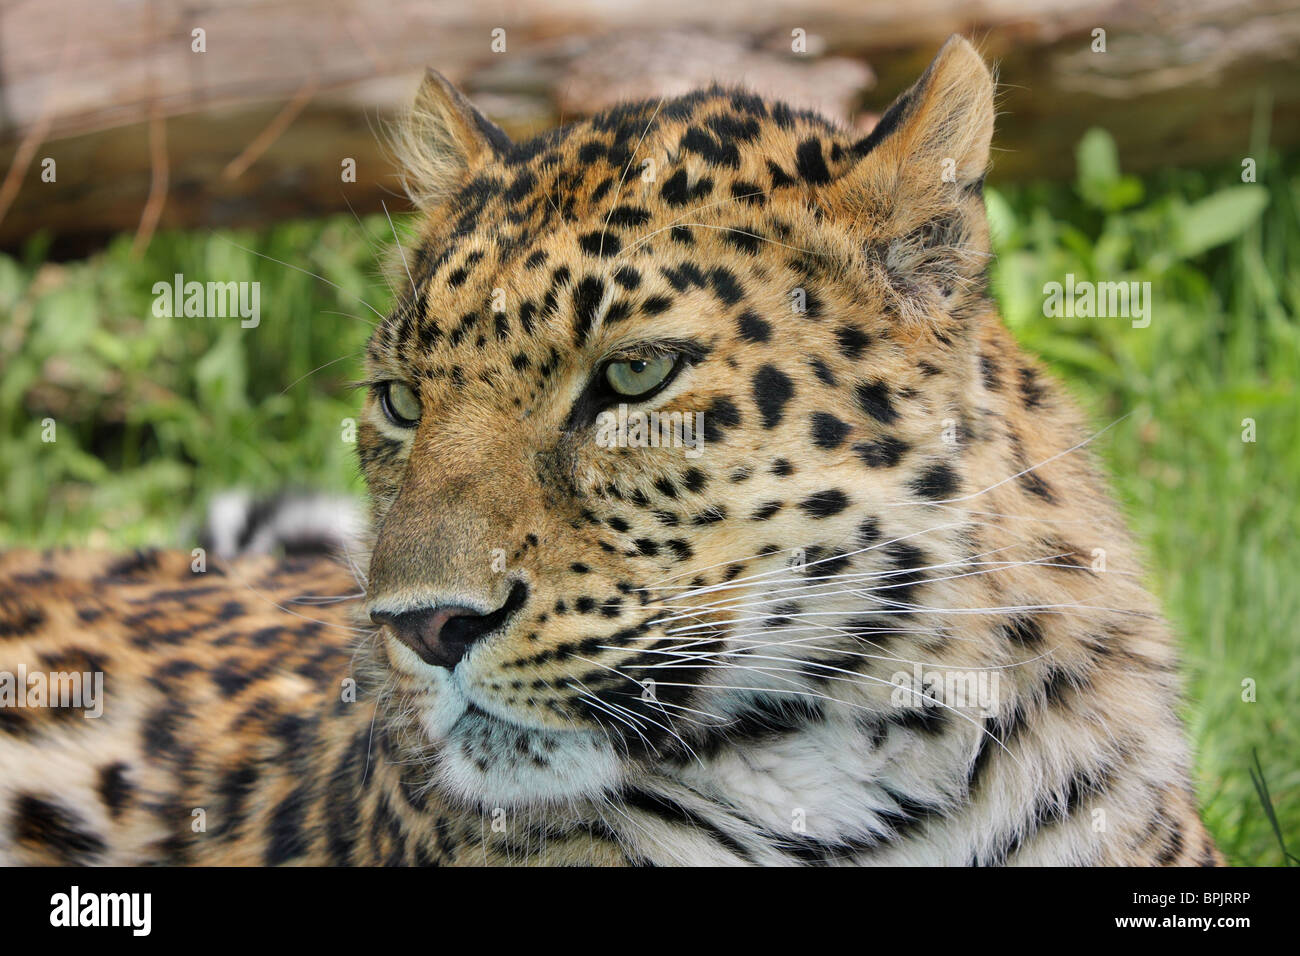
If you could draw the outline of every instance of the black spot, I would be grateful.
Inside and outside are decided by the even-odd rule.
[[[1022,366],[1020,370],[1020,389],[1026,407],[1035,408],[1043,405],[1047,389],[1039,382],[1036,370],[1028,366]]]
[[[621,250],[621,243],[617,236],[611,233],[594,231],[580,236],[579,243],[582,249],[589,254],[599,256],[610,256],[615,255]]]
[[[760,129],[758,122],[753,117],[744,117],[723,113],[707,118],[706,123],[722,143],[734,141],[747,142],[752,140],[758,136]]]
[[[787,375],[772,365],[764,365],[755,373],[753,385],[753,397],[759,409],[764,428],[771,429],[781,422],[785,406],[794,394],[793,383]]]
[[[531,300],[522,302],[519,312],[520,324],[525,334],[531,334],[536,318],[536,306]]]
[[[713,269],[708,275],[715,293],[725,305],[733,305],[740,301],[743,295],[743,291],[734,273],[727,269],[720,267]]]
[[[614,272],[612,277],[614,281],[624,289],[630,291],[639,287],[641,281],[641,277],[638,271],[628,266],[623,266]]]
[[[1184,838],[1177,822],[1170,820],[1168,828],[1168,841],[1161,853],[1156,860],[1156,866],[1170,866],[1180,857],[1184,844]]]
[[[856,395],[858,403],[865,412],[878,421],[887,424],[894,422],[899,416],[893,405],[891,390],[885,382],[869,382],[859,384],[856,389]]]
[[[783,502],[777,501],[772,501],[759,507],[751,516],[752,520],[764,521],[768,520],[778,512],[783,506]]]
[[[836,387],[837,383],[836,377],[830,368],[819,358],[814,358],[809,361],[815,374],[820,381],[830,387]]]
[[[722,234],[723,240],[743,252],[752,255],[758,252],[765,238],[758,230],[753,227],[746,228],[734,227],[728,227]]]
[[[751,855],[744,845],[740,843],[705,817],[670,799],[650,791],[626,790],[620,794],[622,805],[665,822],[677,829],[699,834],[702,838],[711,840],[745,862],[750,863],[754,862]]]
[[[724,429],[739,426],[741,419],[739,411],[735,404],[729,398],[721,397],[715,399],[704,412],[704,436],[706,441],[711,443],[721,441]]]
[[[593,205],[599,203],[608,192],[614,186],[614,181],[613,177],[606,177],[592,192],[589,198],[589,202]]]
[[[213,681],[224,695],[232,697],[237,695],[249,685],[255,676],[243,661],[233,658],[224,660],[210,672]]]
[[[155,549],[138,549],[131,555],[116,561],[106,569],[104,577],[109,578],[136,578],[156,569],[159,562],[159,552]]]
[[[688,175],[684,169],[680,169],[662,183],[660,193],[662,198],[672,206],[683,206],[692,200],[692,192],[689,187]]]
[[[15,843],[28,845],[51,853],[64,865],[83,865],[94,862],[107,848],[101,837],[87,829],[86,822],[71,810],[30,794],[21,794],[14,803],[11,827]]]
[[[192,716],[183,703],[173,700],[156,708],[148,714],[141,723],[140,730],[144,752],[149,758],[166,762],[182,762],[188,758],[190,752],[179,741],[177,735],[186,719]]]
[[[767,167],[772,179],[772,188],[774,189],[794,185],[796,181],[778,165],[771,160],[767,160]]]
[[[1012,618],[1002,629],[1003,636],[1008,640],[1021,647],[1032,648],[1041,644],[1043,640],[1043,635],[1040,627],[1034,618],[1027,616]]]
[[[682,474],[682,482],[689,491],[695,493],[701,492],[707,484],[708,478],[706,474],[698,468],[692,467]]]
[[[689,560],[693,555],[693,551],[689,543],[681,539],[672,539],[665,542],[666,546],[673,551],[677,560]]]
[[[869,467],[891,467],[897,464],[903,454],[908,450],[909,446],[902,440],[892,436],[886,436],[874,442],[857,444],[852,448]]]
[[[987,355],[981,355],[980,359],[982,376],[985,387],[990,390],[998,390],[1000,386],[998,366],[994,359]]]
[[[813,184],[823,184],[829,182],[831,177],[822,154],[822,148],[820,140],[814,137],[805,140],[798,145],[796,152],[796,166],[799,176],[806,182]]]
[[[841,354],[851,359],[857,359],[870,344],[871,340],[868,334],[852,326],[842,326],[834,331]]]
[[[815,412],[811,417],[812,424],[811,433],[814,444],[823,449],[833,449],[839,447],[844,441],[850,430],[850,426],[833,415],[823,412]]]
[[[657,315],[667,310],[672,305],[672,300],[669,296],[657,295],[646,298],[643,302],[641,307],[643,312],[648,315]]]
[[[1017,480],[1025,490],[1031,493],[1045,502],[1051,504],[1055,502],[1055,497],[1049,484],[1034,472],[1030,471],[1018,476]]]
[[[506,202],[513,204],[517,203],[526,196],[536,185],[536,176],[530,171],[525,169],[518,174],[507,189],[504,195]]]
[[[712,165],[736,168],[740,167],[740,156],[738,148],[732,143],[720,144],[715,137],[700,127],[692,126],[687,129],[679,143],[679,148],[684,151],[694,152]]]
[[[771,325],[751,310],[746,310],[736,320],[741,337],[747,341],[756,343],[769,341],[771,334]]]
[[[659,492],[667,497],[675,499],[679,494],[678,490],[671,480],[662,476],[654,480],[653,485]]]
[[[631,227],[643,225],[650,220],[650,212],[642,207],[621,205],[610,211],[608,225],[612,227]]]
[[[883,547],[883,553],[892,564],[892,572],[887,579],[888,584],[878,587],[877,592],[882,598],[890,603],[905,604],[913,603],[915,591],[925,580],[925,574],[921,569],[929,563],[927,557],[921,549],[907,542],[898,541]]]
[[[752,206],[761,206],[765,204],[766,199],[761,188],[758,184],[746,181],[736,180],[731,185],[731,193],[734,198]]]
[[[837,489],[831,489],[816,493],[799,503],[799,508],[813,518],[820,519],[830,517],[843,511],[849,505],[849,500],[845,493]]]
[[[879,540],[881,534],[878,519],[871,515],[863,520],[859,526],[856,537],[858,544],[862,547],[867,547],[872,545]]]
[[[958,481],[957,476],[947,464],[939,463],[927,468],[914,478],[910,484],[913,491],[919,496],[932,500],[940,501],[950,497],[957,487]]]
[[[119,761],[100,767],[97,776],[96,790],[112,818],[117,819],[129,802],[136,788],[126,776],[127,764]]]
[[[600,279],[594,276],[585,276],[576,286],[573,297],[575,316],[575,341],[580,345],[584,343],[595,321],[599,307],[605,295],[606,287]]]
[[[692,524],[696,526],[701,526],[718,522],[724,520],[727,515],[726,507],[720,504],[716,504],[711,506],[704,511],[692,517]]]
[[[267,826],[267,846],[264,859],[267,865],[280,865],[305,854],[310,847],[303,827],[309,802],[309,792],[305,783],[290,793],[274,808]]]
[[[32,633],[43,624],[46,617],[40,608],[22,599],[15,594],[0,595],[0,639],[22,637]]]

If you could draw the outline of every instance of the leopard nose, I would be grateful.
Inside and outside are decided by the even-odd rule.
[[[373,623],[389,626],[396,637],[428,664],[453,669],[474,644],[501,630],[513,614],[527,602],[528,587],[523,581],[516,581],[503,605],[488,613],[462,606],[448,605],[421,607],[396,613],[374,610],[369,614]]]

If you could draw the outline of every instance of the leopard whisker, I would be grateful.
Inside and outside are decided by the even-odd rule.
[[[978,497],[1002,485],[1035,471],[1048,464],[1086,446],[1131,416],[1134,412],[1129,412],[1113,421],[1098,431],[1072,446],[1022,470],[998,481],[979,491],[952,498],[936,500],[927,504],[949,505]],[[905,505],[914,505],[916,501],[883,502],[884,507],[897,507]]]
[[[330,286],[340,292],[358,301],[376,315],[380,321],[384,321],[386,317],[365,300],[341,286],[317,274],[310,271],[241,245],[215,231],[211,231],[212,235],[246,252],[263,258],[312,277]],[[372,328],[377,327],[378,323],[368,323]]]
[[[397,235],[394,223],[384,200],[381,199],[381,204],[393,236],[394,243],[398,251],[409,281],[412,294],[417,294],[417,289],[410,271],[406,256],[405,251]]]
[[[876,716],[880,713],[873,708],[850,701],[811,691],[794,691],[781,688],[715,684],[692,684],[657,681],[661,686],[674,686],[721,690],[730,690],[766,694],[770,693],[787,694],[821,700],[859,710]],[[998,737],[985,728],[981,723],[957,711],[958,715],[975,725],[981,733],[990,739],[1006,753],[1007,757],[1020,767],[1020,762]],[[916,696],[922,696],[913,689],[909,689]],[[761,672],[763,668],[753,668],[753,670]]]
[[[816,589],[829,587],[852,581],[871,581],[948,568],[970,566],[971,562],[963,560],[919,567],[866,572],[848,572],[844,574],[823,576],[809,580],[822,582],[766,592],[767,596],[761,600],[747,603],[737,603],[743,596],[734,597],[703,605],[676,605],[677,608],[691,608],[697,611],[731,610],[736,608],[760,606],[795,599],[776,595],[804,595],[808,597],[824,597],[848,594],[867,596],[872,592],[911,586],[911,581],[900,584],[887,584],[865,589],[857,588],[828,592],[817,592]],[[952,575],[928,578],[927,584],[1027,566],[1044,566],[1037,560],[1024,562],[977,562],[976,564],[991,564],[995,567]],[[675,617],[658,618],[647,623],[654,624],[670,623],[680,618],[695,615],[683,614]],[[797,583],[799,579],[793,578],[770,583]]]
[[[678,740],[697,762],[703,765],[703,763],[695,752],[673,728],[659,723],[646,715],[642,714],[637,716],[659,727]],[[576,658],[592,665],[604,668],[632,683],[638,687],[643,688],[640,683],[617,668],[576,655]],[[671,718],[664,712],[664,718],[671,723]]]

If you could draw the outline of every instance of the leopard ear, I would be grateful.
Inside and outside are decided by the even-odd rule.
[[[428,210],[441,204],[465,181],[472,170],[505,154],[512,146],[506,133],[486,118],[444,77],[434,69],[427,69],[411,111],[396,132],[395,147],[402,170],[403,183],[411,199],[419,208]]]
[[[852,145],[858,161],[824,191],[819,202],[831,216],[843,220],[880,249],[887,243],[892,264],[911,261],[936,273],[946,271],[951,279],[982,271],[988,251],[987,225],[982,197],[983,178],[988,164],[994,117],[994,80],[987,66],[969,42],[956,34],[948,40],[918,81],[892,104],[869,135]]]

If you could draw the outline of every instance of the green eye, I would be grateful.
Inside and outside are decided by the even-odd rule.
[[[421,415],[421,407],[418,397],[410,387],[402,382],[393,380],[383,383],[379,394],[381,406],[387,418],[395,425],[402,428],[412,428],[417,425]]]
[[[606,381],[617,394],[628,397],[641,397],[652,391],[662,384],[673,370],[677,362],[676,356],[657,356],[659,357],[639,358],[613,361],[607,364],[605,372]]]

